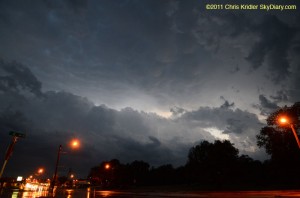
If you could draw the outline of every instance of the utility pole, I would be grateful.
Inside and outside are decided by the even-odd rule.
[[[7,163],[9,159],[12,154],[14,146],[16,143],[19,137],[20,138],[25,138],[26,136],[25,134],[13,131],[12,131],[8,134],[12,136],[12,140],[6,152],[3,164],[1,170],[0,174],[0,178],[1,178]]]
[[[62,145],[59,145],[58,151],[57,154],[57,158],[55,166],[55,170],[54,174],[53,179],[51,182],[50,189],[49,189],[51,194],[52,194],[53,197],[54,195],[54,190],[57,178],[57,174],[60,157],[60,154],[62,150]]]

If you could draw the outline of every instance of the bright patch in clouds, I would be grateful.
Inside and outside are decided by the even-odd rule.
[[[156,110],[152,112],[155,113],[160,116],[166,118],[170,118],[172,116],[172,112],[168,111],[167,111]]]
[[[214,127],[210,127],[208,128],[204,128],[204,130],[208,132],[212,135],[218,139],[222,139],[222,140],[224,139],[229,140],[229,135],[227,134],[225,134],[220,130]]]

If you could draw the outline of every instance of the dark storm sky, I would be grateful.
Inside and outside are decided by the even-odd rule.
[[[58,145],[62,144],[67,152],[62,157],[62,174],[71,168],[83,177],[87,175],[90,168],[105,160],[116,158],[125,163],[135,160],[144,160],[155,166],[170,163],[175,166],[184,165],[187,158],[188,149],[202,140],[228,139],[239,149],[241,154],[247,154],[256,159],[266,159],[264,151],[257,148],[255,137],[265,122],[266,116],[275,109],[284,105],[289,105],[299,100],[300,66],[299,4],[296,0],[284,1],[276,1],[276,4],[294,4],[298,6],[298,10],[272,11],[227,10],[215,11],[205,10],[205,3],[234,3],[238,1],[154,0],[26,0],[0,0],[0,151],[3,156],[10,139],[7,133],[11,130],[26,132],[28,138],[19,140],[4,175],[20,175],[27,176],[41,166],[45,166],[50,176],[53,171]],[[75,137],[81,139],[82,148],[76,152],[68,149],[66,145],[70,139]],[[242,3],[272,3],[273,1],[248,1]]]

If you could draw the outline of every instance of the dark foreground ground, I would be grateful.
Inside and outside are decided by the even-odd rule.
[[[160,198],[177,198],[181,197],[202,198],[268,198],[291,197],[300,197],[300,190],[282,190],[260,191],[221,191],[217,192],[209,191],[179,191],[175,192],[169,191],[162,192],[156,191],[151,192],[149,191],[123,191],[105,190],[107,191],[99,190],[88,189],[86,190],[66,190],[60,191],[56,194],[56,198],[102,198],[100,197],[114,198],[118,197],[125,198],[145,198],[149,197]],[[16,190],[14,191],[7,191],[2,193],[1,198],[36,198],[45,196],[47,192],[21,192]]]
[[[127,198],[131,197],[136,198],[148,197],[165,198],[170,197],[177,198],[181,197],[202,198],[259,198],[292,197],[300,197],[300,191],[296,190],[294,191],[235,191],[229,192],[231,191],[215,192],[208,191],[194,192],[128,192],[106,191],[96,191],[93,195],[93,192],[90,197],[120,197]]]

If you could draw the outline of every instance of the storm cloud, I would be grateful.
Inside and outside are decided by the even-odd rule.
[[[264,124],[266,116],[276,108],[296,102],[300,97],[299,86],[299,12],[290,10],[282,12],[244,11],[218,11],[212,12],[205,9],[205,2],[188,0],[104,1],[86,0],[66,1],[29,1],[13,0],[0,2],[0,134],[1,150],[4,152],[9,141],[8,131],[15,130],[26,132],[28,136],[17,143],[14,154],[7,169],[7,174],[26,174],[40,163],[52,171],[59,143],[69,154],[62,156],[64,167],[61,171],[66,171],[78,159],[81,163],[71,168],[86,176],[88,169],[104,160],[117,158],[123,162],[129,162],[135,160],[144,160],[155,166],[171,163],[177,166],[185,164],[189,148],[202,140],[229,139],[243,153],[259,159],[266,159],[265,153],[257,148],[255,136]],[[74,136],[82,140],[82,149],[75,152],[67,149],[66,142]],[[24,166],[18,166],[21,160]]]
[[[184,111],[179,109],[180,115],[176,118],[165,118],[153,113],[148,113],[135,110],[129,107],[117,111],[104,105],[97,106],[87,99],[67,92],[57,92],[51,91],[43,92],[38,95],[26,94],[32,91],[25,86],[29,82],[35,82],[40,85],[35,76],[27,75],[25,79],[19,78],[20,88],[16,91],[15,86],[5,89],[1,94],[1,127],[2,131],[16,130],[26,132],[27,138],[20,140],[20,145],[17,145],[14,159],[24,159],[24,164],[33,170],[35,165],[29,161],[37,161],[49,165],[55,158],[55,146],[62,144],[66,146],[68,140],[75,137],[81,139],[83,147],[79,154],[72,152],[72,156],[66,156],[70,167],[72,158],[81,157],[86,160],[75,167],[82,172],[87,171],[86,167],[99,163],[103,160],[108,160],[112,158],[117,158],[125,162],[136,160],[146,160],[153,165],[160,165],[166,163],[172,163],[177,166],[185,164],[188,150],[192,145],[204,139],[212,141],[218,137],[218,135],[213,136],[206,128],[215,128],[225,134],[242,134],[250,139],[253,145],[255,140],[251,130],[259,130],[260,123],[255,115],[238,109],[234,110],[222,106],[218,108],[203,107],[195,111]],[[16,70],[24,69],[31,74],[27,67],[18,63]],[[18,171],[22,168],[15,164],[7,169]],[[2,141],[9,138],[2,133]],[[0,77],[5,78],[10,75],[9,73]],[[12,63],[6,63],[3,67]],[[247,150],[246,147],[239,148]],[[29,156],[28,153],[35,153]],[[17,160],[12,160],[12,164]]]

